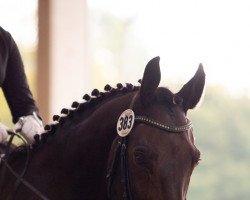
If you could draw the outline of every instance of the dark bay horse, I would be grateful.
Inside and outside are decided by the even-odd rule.
[[[42,199],[59,200],[99,200],[112,199],[117,200],[121,199],[150,200],[185,200],[191,175],[200,158],[200,153],[194,144],[192,124],[187,118],[187,111],[195,107],[201,97],[204,87],[205,75],[201,64],[191,80],[184,85],[179,92],[175,93],[166,88],[158,87],[161,78],[158,56],[147,63],[140,86],[117,84],[117,88],[113,88],[106,84],[104,93],[94,89],[91,95],[84,95],[84,103],[73,102],[71,109],[62,109],[62,116],[54,116],[56,123],[45,127],[47,131],[40,137],[36,136],[36,142],[31,148],[21,147],[10,154],[1,165],[0,175],[3,183],[0,187],[0,200],[38,200]]]

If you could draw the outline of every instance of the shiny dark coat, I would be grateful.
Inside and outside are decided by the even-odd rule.
[[[107,200],[109,193],[112,200],[123,200],[121,177],[121,163],[118,159],[116,170],[112,176],[113,183],[108,194],[107,187],[107,172],[110,168],[114,156],[114,149],[117,145],[117,139],[116,124],[121,113],[132,106],[136,116],[145,116],[158,122],[171,126],[180,126],[187,123],[187,111],[195,107],[201,97],[205,81],[205,75],[201,65],[195,75],[178,93],[173,93],[166,88],[158,87],[160,80],[159,58],[154,58],[147,64],[140,87],[128,84],[124,87],[119,83],[115,89],[107,85],[104,93],[93,89],[92,96],[84,95],[85,103],[73,103],[71,109],[62,109],[63,117],[54,116],[58,123],[46,127],[48,132],[44,133],[30,151],[30,158],[28,167],[24,177],[30,184],[51,200]],[[128,144],[127,148],[129,177],[131,193],[134,200],[185,200],[191,175],[200,158],[200,154],[194,143],[193,128],[189,129],[180,133],[169,132],[144,124],[136,122],[128,136]],[[17,179],[7,171],[5,177],[3,191],[0,195],[0,199],[27,200],[38,200],[42,198],[21,183],[15,192],[13,187]],[[21,174],[24,168],[28,153],[24,149],[11,154],[8,161],[17,173]]]

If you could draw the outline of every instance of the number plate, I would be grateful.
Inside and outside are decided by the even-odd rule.
[[[128,109],[124,111],[120,116],[117,123],[117,130],[118,136],[119,134],[122,138],[123,137],[127,136],[130,132],[133,126],[134,122],[135,115],[134,114],[133,110],[129,109]]]

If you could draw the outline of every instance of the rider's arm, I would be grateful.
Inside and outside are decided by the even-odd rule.
[[[24,66],[20,54],[16,44],[11,35],[0,27],[0,43],[2,51],[1,52],[2,59],[1,68],[2,73],[5,73],[5,79],[3,74],[2,75],[3,77],[2,88],[8,104],[12,114],[14,124],[18,121],[19,117],[23,116],[32,115],[33,112],[38,112],[38,109],[33,98],[27,82],[26,75],[25,76]]]

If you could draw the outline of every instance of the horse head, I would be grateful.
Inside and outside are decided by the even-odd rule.
[[[191,80],[184,85],[179,92],[173,93],[167,88],[158,87],[160,82],[161,76],[159,64],[159,56],[149,61],[145,69],[140,88],[134,95],[129,108],[134,111],[135,119],[133,127],[127,137],[127,165],[118,160],[115,164],[119,166],[113,176],[112,184],[109,189],[111,199],[123,199],[125,195],[127,199],[146,200],[158,199],[159,200],[185,200],[191,175],[200,158],[200,153],[194,143],[193,129],[190,122],[187,117],[187,111],[195,107],[199,101],[202,95],[205,82],[205,74],[201,64]],[[117,151],[117,147],[121,142],[121,137],[117,136],[112,145],[109,158],[109,167],[114,164],[115,155],[114,152]]]

